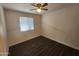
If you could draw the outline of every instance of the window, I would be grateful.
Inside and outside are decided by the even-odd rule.
[[[34,27],[33,18],[27,17],[20,17],[20,31],[25,31],[34,30]]]

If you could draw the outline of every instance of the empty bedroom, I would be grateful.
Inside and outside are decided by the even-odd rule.
[[[3,56],[79,56],[79,4],[77,3],[0,3],[0,55]]]

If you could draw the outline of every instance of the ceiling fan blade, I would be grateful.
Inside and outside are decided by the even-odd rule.
[[[47,11],[48,9],[43,8],[42,10],[43,10]]]
[[[30,9],[30,11],[35,10],[37,9]]]
[[[44,7],[48,5],[48,3],[45,3],[45,5],[44,3],[42,7]]]
[[[38,6],[32,3],[31,5],[35,7],[36,7]]]

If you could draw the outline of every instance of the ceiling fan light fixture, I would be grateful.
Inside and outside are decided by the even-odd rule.
[[[39,13],[41,13],[42,10],[47,11],[49,9],[45,8],[48,4],[49,3],[45,3],[43,4],[39,3],[37,4],[30,4],[35,7],[37,7],[35,9],[31,9],[31,10],[35,10]]]
[[[43,11],[39,8],[37,10],[37,12],[41,13],[39,12]]]

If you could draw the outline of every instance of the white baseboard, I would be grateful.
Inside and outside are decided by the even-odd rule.
[[[36,37],[41,36],[39,35],[35,35],[37,36],[33,36],[25,39],[25,40],[16,42],[12,44],[9,45],[9,47],[13,46],[20,43],[24,42]],[[27,39],[28,40],[26,40],[26,39]]]
[[[64,42],[59,41],[54,39],[54,38],[44,34],[41,34],[42,37],[43,36],[55,41],[67,46],[68,46],[75,49],[79,50],[79,48],[72,46]],[[40,35],[35,35],[37,36],[33,36],[26,39],[28,40],[25,39],[24,41],[14,43],[9,46],[11,46],[21,43],[25,41],[27,41],[33,38],[40,36]]]
[[[74,49],[79,50],[79,48],[72,46],[64,42],[59,41],[54,39],[54,38],[44,34],[41,35],[45,37],[46,37],[54,41],[58,42],[62,44],[70,47]]]

